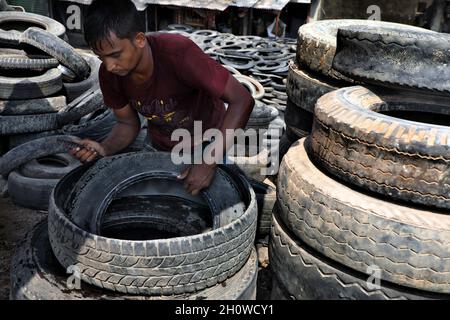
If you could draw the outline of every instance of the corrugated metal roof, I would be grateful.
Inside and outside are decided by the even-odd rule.
[[[240,7],[245,8],[250,8],[254,6],[259,0],[232,0],[228,1],[230,6]]]
[[[265,9],[281,11],[290,1],[291,0],[259,0],[253,7],[253,8],[258,9]]]
[[[230,0],[142,0],[149,4],[168,5],[183,7],[198,8],[223,11],[230,5]]]

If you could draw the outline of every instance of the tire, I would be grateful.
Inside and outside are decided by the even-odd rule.
[[[265,179],[263,183],[252,179],[248,179],[251,185],[255,192],[258,206],[258,220],[257,237],[263,238],[269,234],[272,217],[272,213],[276,200],[276,187],[269,179]]]
[[[309,159],[304,146],[305,138],[294,145],[286,155],[280,168],[277,188],[281,219],[296,237],[325,256],[354,270],[370,275],[370,266],[377,266],[381,271],[381,278],[392,283],[421,290],[440,293],[450,293],[450,286],[448,280],[450,265],[447,261],[450,254],[450,216],[434,211],[403,206],[358,192],[332,179],[320,171]]]
[[[3,69],[29,70],[40,71],[45,71],[54,68],[58,67],[59,63],[56,59],[50,58],[31,58],[27,56],[5,55],[0,55],[0,68]]]
[[[320,99],[316,106],[313,131],[311,135],[309,153],[330,172],[340,178],[353,184],[399,200],[450,210],[450,146],[449,109],[444,98],[408,94],[402,95],[392,95],[388,92],[376,94],[368,89],[358,86],[341,89],[326,95]],[[423,112],[424,109],[433,116],[430,121],[444,122],[440,125],[404,120],[398,117],[392,117],[376,112]]]
[[[300,138],[306,136],[310,134],[312,130],[314,114],[293,103],[292,101],[288,100],[285,114],[286,124],[288,128],[295,128],[298,133],[300,134]]]
[[[8,178],[8,189],[9,195],[13,203],[21,207],[44,211],[48,210],[48,205],[51,192],[61,178],[72,170],[82,164],[67,154],[60,155],[51,155],[45,158],[33,160],[11,173]],[[64,166],[55,166],[56,162]]]
[[[289,138],[287,136],[285,132],[280,139],[279,146],[279,156],[280,162],[288,151],[291,146],[295,141],[293,141]]]
[[[71,136],[58,135],[34,140],[26,143],[8,151],[7,153],[0,158],[0,175],[7,177],[11,171],[32,160],[54,154],[66,153],[74,147],[73,140],[74,142],[78,138]]]
[[[33,99],[46,97],[54,94],[61,90],[62,86],[62,80],[60,71],[55,68],[47,71],[40,75],[31,77],[8,77],[0,76],[0,99],[11,100],[16,100]]]
[[[293,237],[276,213],[274,215],[269,243],[269,258],[274,276],[274,284],[271,299],[290,300],[339,300],[343,299],[350,300],[401,300],[450,299],[449,295],[439,295],[392,285],[382,282],[376,288],[367,275],[355,272],[330,260]]]
[[[103,108],[85,116],[80,120],[78,124],[70,124],[63,127],[61,131],[65,134],[75,136],[83,139],[87,138],[99,142],[103,141],[111,133],[112,129],[117,122],[114,112],[108,108]]]
[[[421,32],[417,32],[410,30],[405,31],[404,28],[386,28],[374,30],[368,27],[350,27],[339,29],[338,36],[338,49],[333,64],[333,68],[353,79],[375,84],[393,87],[407,88],[450,93],[450,72],[444,67],[450,57],[449,48],[446,44],[450,39],[441,33],[432,34]]]
[[[4,29],[5,31],[0,32],[0,44],[14,47],[18,47],[20,44],[20,38],[21,32],[28,28],[27,24],[30,26],[38,26],[48,32],[62,39],[65,35],[66,30],[64,25],[53,19],[40,15],[31,13],[21,12],[9,12],[0,12],[0,29]],[[12,30],[5,29],[5,24],[10,23],[14,24],[21,23],[25,24],[25,27],[19,28],[22,30]],[[6,36],[1,36],[3,32]]]
[[[270,151],[265,148],[260,149],[256,147],[255,148],[246,146],[249,152],[249,154],[245,156],[235,155],[229,157],[233,164],[236,164],[245,174],[248,177],[258,181],[262,181],[266,179],[266,174],[264,174],[264,170],[268,167],[270,160]]]
[[[81,202],[90,194],[91,203],[101,204],[108,200],[94,185],[102,183],[102,189],[108,192],[109,187],[104,186],[103,174],[109,176],[108,180],[113,181],[115,190],[120,193],[120,174],[125,174],[124,179],[135,173],[128,171],[124,172],[117,171],[116,165],[123,168],[123,161],[133,171],[142,173],[142,165],[151,173],[150,163],[159,170],[180,172],[181,166],[171,166],[169,154],[152,152],[123,155],[100,160],[87,171],[83,168],[76,169],[62,179],[52,193],[49,209],[49,236],[51,245],[58,261],[65,267],[72,265],[79,267],[82,280],[100,287],[123,293],[153,295],[169,295],[195,292],[220,283],[238,272],[245,264],[252,250],[255,236],[257,212],[255,195],[247,181],[239,176],[228,176],[219,169],[213,182],[208,191],[213,194],[217,208],[228,208],[213,217],[213,231],[189,237],[143,241],[132,241],[111,239],[89,233],[83,230],[91,221],[80,221],[84,212],[90,212],[93,207]],[[230,183],[241,191],[218,187]],[[82,204],[84,208],[77,217],[77,204]],[[246,204],[239,204],[239,193],[244,197]],[[231,208],[220,201],[238,204]],[[92,198],[91,188],[95,189],[96,199]],[[64,210],[72,215],[70,220]],[[111,176],[111,170],[116,173]],[[75,224],[74,217],[79,222]],[[67,206],[62,205],[67,201]],[[104,260],[106,254],[108,258]]]
[[[89,76],[84,80],[79,82],[73,83],[63,83],[64,90],[66,94],[68,101],[69,102],[73,101],[83,93],[90,89],[94,87],[99,87],[98,78],[98,74],[101,63],[100,59],[95,56],[91,54],[85,53],[80,53],[82,57],[86,60],[89,65],[90,69]]]
[[[15,300],[139,300],[152,300],[183,299],[196,300],[203,299],[222,300],[254,300],[256,295],[257,261],[255,250],[253,250],[246,264],[234,276],[215,286],[190,295],[185,294],[176,296],[158,296],[154,297],[125,294],[100,289],[94,286],[82,283],[81,290],[68,290],[67,283],[69,274],[59,264],[52,251],[48,238],[47,223],[43,222],[35,227],[18,246],[12,260],[11,269],[11,284],[10,299]]]
[[[246,128],[263,129],[267,129],[272,121],[277,117],[279,113],[277,109],[273,107],[267,105],[258,101],[256,101],[255,107],[254,107],[246,126]]]
[[[351,82],[351,80],[332,68],[332,63],[336,52],[337,40],[337,33],[339,28],[343,28],[349,26],[355,26],[370,27],[378,30],[384,28],[396,28],[407,31],[426,31],[425,29],[399,24],[388,22],[363,20],[343,19],[341,20],[327,20],[317,21],[303,25],[299,28],[298,35],[298,41],[296,58],[299,65],[303,66],[310,70],[323,74],[335,79],[344,80]]]
[[[85,80],[89,75],[89,71],[90,69],[88,64],[79,53],[76,52],[69,44],[52,34],[42,30],[33,27],[28,29],[21,34],[21,42],[35,47],[45,52],[58,60],[62,64],[74,72],[77,76],[79,80]]]
[[[0,112],[1,116],[20,115],[26,115],[48,113],[57,112],[63,109],[66,105],[66,98],[62,96],[61,96],[47,98],[26,100],[12,100],[0,101]]]
[[[305,70],[300,69],[298,65],[292,62],[289,64],[289,70],[286,87],[288,99],[296,105],[303,109],[312,113],[314,112],[315,105],[318,99],[325,94],[343,87],[349,86],[346,82],[335,80],[322,75],[314,74]]]

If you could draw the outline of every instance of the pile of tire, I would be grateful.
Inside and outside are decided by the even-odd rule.
[[[337,48],[329,58],[328,74],[338,77],[348,77],[347,81],[363,81],[378,85],[374,87],[352,86],[331,91],[320,97],[315,105],[311,135],[295,142],[283,159],[278,178],[277,201],[272,221],[269,255],[274,277],[272,299],[450,299],[450,111],[447,93],[450,88],[445,81],[433,81],[433,76],[441,79],[446,70],[443,64],[448,51],[444,40],[448,36],[404,26],[386,26],[375,29],[362,25],[341,25],[337,34]],[[318,47],[319,40],[312,47]]]
[[[66,41],[65,27],[58,22],[45,16],[29,13],[28,12],[0,12],[0,138],[4,146],[3,154],[25,143],[39,138],[58,135],[72,135],[82,138],[90,138],[100,142],[107,136],[115,122],[114,114],[104,106],[102,96],[98,86],[98,71],[101,61],[90,52],[73,49]],[[12,201],[18,205],[35,209],[46,210],[51,188],[75,163],[66,157],[61,162],[61,155],[49,155],[44,159],[39,159],[16,170],[9,176],[4,176],[8,181],[8,188]]]
[[[258,143],[244,143],[245,154],[229,154],[230,158],[251,178],[262,182],[269,176],[276,176],[274,170],[267,169],[273,166],[272,161],[278,161],[280,138],[285,131],[284,115],[287,100],[286,87],[286,80],[289,59],[295,57],[295,40],[284,39],[280,40],[275,40],[253,36],[241,36],[209,30],[195,30],[188,26],[182,25],[169,25],[167,32],[176,33],[186,36],[195,42],[202,50],[220,63],[229,70],[231,74],[249,90],[256,102],[255,108],[250,118],[246,129],[253,129],[257,131],[256,139]]]
[[[231,299],[256,299],[257,260],[254,245],[257,222],[257,201],[253,190],[245,177],[226,167],[219,168],[211,186],[196,197],[187,193],[176,177],[186,166],[172,164],[169,153],[130,153],[100,159],[94,165],[77,167],[59,181],[50,198],[48,221],[37,226],[25,239],[14,256],[11,270],[12,286],[10,295],[12,299]],[[78,290],[68,287],[66,270],[73,273],[73,279],[82,281]]]
[[[298,33],[296,56],[295,61],[290,62],[287,80],[287,94],[288,98],[286,112],[286,133],[282,138],[280,154],[284,155],[292,143],[309,135],[312,129],[314,109],[317,101],[321,96],[337,89],[360,83],[366,83],[360,78],[348,77],[335,69],[332,64],[336,51],[338,29],[350,26],[380,29],[393,28],[397,30],[401,29],[409,31],[426,32],[425,29],[388,22],[346,19],[340,20],[326,20],[311,22],[300,27]]]

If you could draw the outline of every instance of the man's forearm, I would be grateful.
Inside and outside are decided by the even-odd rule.
[[[139,133],[140,129],[140,125],[122,122],[117,122],[114,126],[110,134],[106,139],[101,142],[101,144],[105,151],[107,156],[113,155],[119,152],[127,147],[132,143],[133,143]]]

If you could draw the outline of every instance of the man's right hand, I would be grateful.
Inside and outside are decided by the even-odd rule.
[[[107,155],[104,147],[99,143],[89,139],[85,139],[76,142],[81,145],[80,147],[70,150],[69,153],[83,163],[88,163],[94,160],[98,155],[103,157]]]

